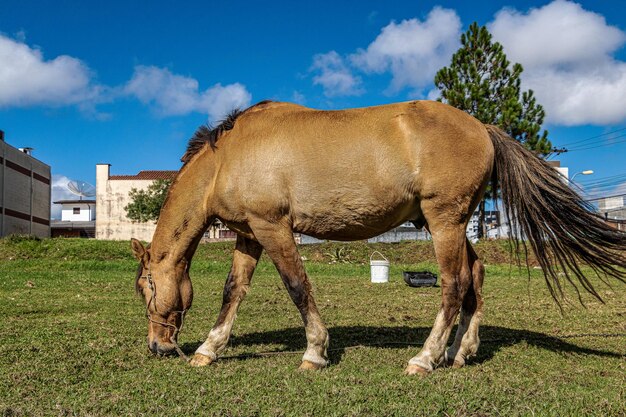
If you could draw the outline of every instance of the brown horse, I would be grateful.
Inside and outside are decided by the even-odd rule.
[[[475,354],[479,343],[478,330],[482,314],[484,269],[466,237],[466,225],[492,177],[501,186],[503,204],[512,215],[513,230],[529,241],[540,262],[553,295],[560,293],[562,274],[571,284],[575,278],[585,289],[597,295],[578,267],[579,259],[597,270],[623,280],[619,267],[625,267],[626,234],[611,229],[593,213],[552,168],[495,127],[485,125],[465,113],[439,102],[415,101],[374,107],[336,111],[319,111],[288,103],[262,102],[244,111],[235,111],[214,130],[203,126],[193,137],[161,212],[150,248],[146,249],[139,241],[132,239],[133,254],[141,261],[135,284],[146,300],[149,321],[148,344],[153,353],[169,353],[177,348],[176,336],[193,297],[189,266],[202,234],[215,219],[219,219],[238,234],[232,266],[225,284],[221,311],[206,341],[198,348],[190,364],[202,367],[216,360],[228,342],[236,312],[249,287],[252,276],[263,248],[272,260],[304,322],[307,344],[300,368],[316,370],[327,365],[328,332],[320,316],[292,233],[297,232],[323,239],[354,240],[376,236],[407,221],[430,229],[441,274],[442,302],[433,327],[421,351],[408,362],[407,374],[426,374],[442,364],[463,366],[467,358]],[[459,311],[461,319],[453,344],[445,351],[449,336]]]

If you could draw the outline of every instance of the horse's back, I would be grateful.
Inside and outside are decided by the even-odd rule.
[[[243,114],[231,132],[221,142],[219,184],[224,195],[239,195],[238,200],[230,200],[229,205],[260,211],[257,215],[268,217],[289,213],[296,229],[302,232],[324,237],[328,234],[365,237],[374,236],[407,220],[420,220],[420,200],[452,192],[457,193],[464,187],[477,190],[489,175],[493,158],[493,147],[482,124],[464,113],[440,103],[419,101],[364,108],[333,111],[322,111],[285,103],[268,103]]]

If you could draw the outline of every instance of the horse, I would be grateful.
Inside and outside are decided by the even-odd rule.
[[[227,345],[236,313],[250,286],[252,276],[263,249],[271,259],[303,320],[307,345],[299,368],[313,370],[327,367],[329,336],[312,295],[311,286],[294,240],[294,232],[322,239],[349,241],[371,238],[406,222],[430,230],[440,272],[442,300],[431,331],[420,352],[408,361],[405,373],[427,375],[440,366],[462,367],[477,352],[483,305],[482,289],[485,270],[466,236],[466,226],[490,182],[500,187],[502,203],[512,226],[511,230],[532,247],[553,296],[562,295],[562,282],[578,283],[596,297],[600,297],[579,267],[579,260],[591,266],[595,271],[624,281],[626,234],[611,228],[568,186],[557,171],[497,127],[484,124],[468,114],[443,103],[431,101],[414,101],[362,108],[324,111],[289,103],[264,101],[243,110],[235,110],[216,127],[201,126],[191,139],[182,160],[183,165],[172,183],[159,216],[151,244],[147,247],[134,238],[130,242],[135,257],[140,261],[135,283],[146,304],[148,319],[148,347],[154,354],[169,354],[178,349],[177,336],[185,314],[192,305],[193,291],[189,273],[192,258],[204,232],[217,218],[237,234],[230,273],[225,282],[221,311],[205,342],[197,348],[189,364],[202,367],[216,361]],[[447,342],[458,315],[460,321],[453,341],[447,348]]]

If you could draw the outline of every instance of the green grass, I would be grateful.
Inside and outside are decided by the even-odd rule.
[[[125,242],[103,242],[80,240],[28,240],[0,239],[0,411],[5,415],[394,415],[495,415],[614,416],[626,415],[626,286],[617,282],[610,289],[598,281],[596,285],[606,304],[585,295],[586,309],[573,300],[562,316],[550,297],[539,271],[533,269],[529,280],[525,272],[496,263],[508,250],[499,243],[478,245],[488,262],[484,293],[486,306],[479,353],[463,370],[439,369],[426,379],[401,375],[408,359],[416,354],[429,332],[440,301],[440,288],[409,289],[401,280],[401,270],[421,268],[436,271],[430,244],[403,243],[398,245],[330,244],[304,248],[305,264],[314,286],[316,300],[331,335],[330,367],[320,372],[297,372],[300,358],[306,344],[301,319],[271,264],[264,255],[253,280],[253,287],[240,309],[225,358],[206,368],[193,368],[176,358],[158,358],[148,353],[145,339],[147,328],[142,302],[132,292],[136,265]],[[232,243],[201,246],[192,268],[195,298],[179,342],[189,354],[204,340],[220,309],[223,282],[229,268]],[[390,284],[370,284],[368,254],[376,248],[392,259]],[[335,248],[346,246],[339,260]]]

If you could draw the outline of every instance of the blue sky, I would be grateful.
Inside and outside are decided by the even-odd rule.
[[[0,2],[0,127],[11,145],[35,147],[35,156],[51,165],[57,186],[68,178],[95,182],[95,163],[111,163],[112,174],[133,174],[143,169],[178,169],[188,139],[200,124],[219,118],[233,106],[244,106],[266,99],[293,101],[323,109],[365,106],[438,96],[431,79],[438,68],[449,63],[459,37],[473,21],[487,25],[511,60],[524,64],[523,88],[532,88],[548,113],[545,126],[554,145],[560,147],[596,136],[559,158],[572,174],[589,168],[595,171],[593,176],[575,178],[592,195],[626,192],[626,129],[626,90],[626,4],[622,0],[569,2],[565,1],[433,1],[200,2],[120,1],[98,2],[72,1],[4,1]]]

